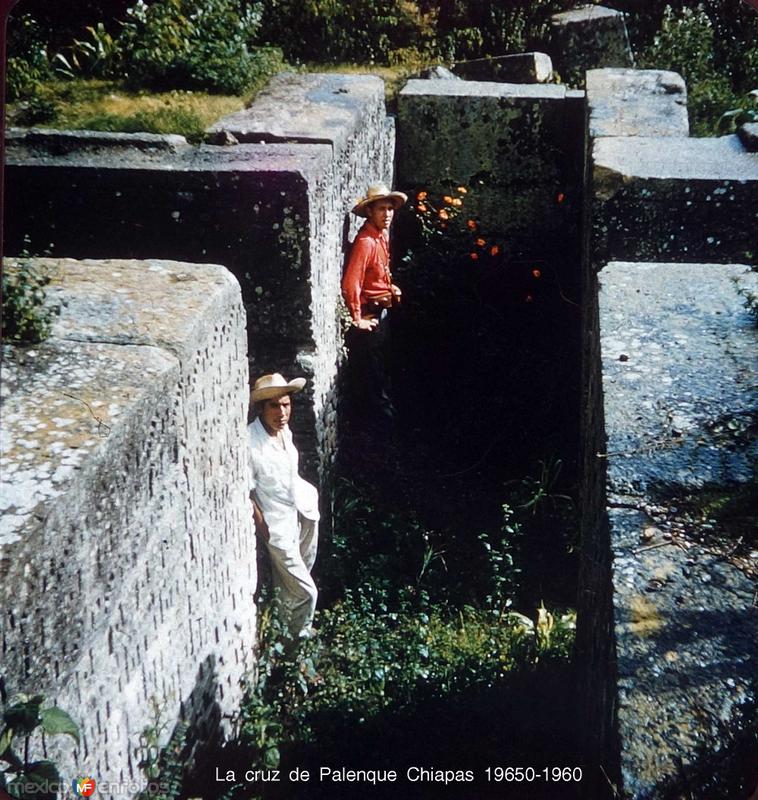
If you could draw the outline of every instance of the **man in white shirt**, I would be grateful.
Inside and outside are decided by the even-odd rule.
[[[309,636],[318,594],[311,573],[317,552],[318,491],[298,474],[298,456],[288,424],[292,410],[291,395],[302,390],[306,380],[299,377],[288,382],[279,373],[261,376],[255,383],[251,397],[257,417],[248,427],[253,479],[251,494],[256,530],[266,543],[271,560],[274,584],[288,613],[288,628],[292,639]]]

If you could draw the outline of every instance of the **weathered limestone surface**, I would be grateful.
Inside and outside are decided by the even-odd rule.
[[[633,67],[633,61],[623,14],[618,11],[598,5],[585,5],[572,10],[553,15],[551,19],[551,57],[564,82],[577,86],[584,86],[585,70],[601,67]]]
[[[688,136],[689,132],[686,85],[680,75],[674,72],[657,70],[606,69],[587,70],[586,80],[589,103],[589,135],[593,138],[604,136]]]
[[[681,510],[681,498],[706,487],[732,488],[750,481],[758,460],[758,443],[750,433],[758,416],[758,333],[734,282],[746,276],[746,266],[703,264],[611,263],[600,272],[600,320],[607,455],[607,500],[613,558],[614,611],[619,694],[618,721],[624,787],[631,798],[663,798],[666,787],[687,785],[693,797],[710,797],[714,787],[720,787],[722,797],[735,797],[748,788],[749,769],[739,745],[758,703],[754,668],[758,655],[758,617],[753,606],[755,583],[712,546],[709,530]],[[664,516],[653,519],[651,507]]]
[[[758,216],[758,154],[747,152],[736,135],[711,139],[682,139],[671,137],[600,137],[592,145],[591,253],[595,270],[610,260],[648,260],[750,263],[755,259]]]
[[[549,81],[552,76],[552,61],[547,54],[540,52],[529,52],[517,54],[476,59],[456,64],[454,68],[455,74],[465,79],[483,81],[495,81],[511,83],[543,83]]]
[[[277,371],[303,374],[311,380],[294,420],[306,473],[315,480],[317,468],[328,465],[335,442],[335,387],[341,343],[338,312],[340,272],[350,232],[357,228],[347,213],[369,183],[391,182],[395,130],[384,112],[383,82],[374,76],[281,75],[242,117],[250,122],[249,129],[230,124],[238,139],[254,130],[253,139],[274,143],[192,147],[179,137],[118,134],[76,134],[43,131],[11,133],[8,141],[6,183],[6,252],[20,253],[25,233],[32,237],[32,247],[41,250],[53,242],[56,255],[75,257],[169,258],[188,261],[210,261],[227,266],[240,281],[248,318],[248,344],[251,372]]]
[[[0,622],[3,674],[8,691],[38,691],[70,712],[82,728],[81,748],[58,755],[64,774],[91,772],[102,782],[139,782],[139,734],[154,721],[149,702],[154,696],[168,721],[187,719],[199,744],[217,737],[223,715],[233,712],[240,698],[240,678],[250,666],[255,629],[255,540],[247,496],[250,477],[245,445],[248,377],[244,311],[237,282],[225,267],[160,261],[81,261],[50,259],[35,262],[52,273],[48,294],[62,310],[49,340],[32,347],[4,346],[1,443]]]
[[[398,101],[398,180],[400,187],[446,192],[458,185],[467,186],[466,213],[480,218],[490,227],[514,238],[514,242],[558,242],[573,224],[580,205],[580,164],[583,106],[581,98],[567,98],[565,87],[556,85],[522,85],[490,82],[456,81],[425,82],[413,80],[401,91]]]

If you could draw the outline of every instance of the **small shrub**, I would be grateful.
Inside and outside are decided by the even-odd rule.
[[[107,31],[101,22],[94,26],[88,26],[86,29],[90,39],[76,40],[66,49],[68,56],[61,51],[53,57],[53,68],[58,75],[72,79],[78,77],[107,78],[118,75],[122,66],[122,50],[117,40]]]
[[[60,108],[57,103],[46,97],[34,94],[27,100],[21,102],[13,117],[13,124],[23,126],[30,126],[47,123],[51,122],[57,118]]]
[[[709,136],[717,133],[718,121],[724,112],[735,105],[738,101],[728,75],[717,67],[715,57],[715,36],[714,25],[702,5],[692,8],[685,7],[676,12],[670,5],[666,7],[660,29],[650,46],[641,53],[638,60],[641,67],[672,70],[682,75],[688,85],[688,107],[692,134],[696,136]]]
[[[30,742],[39,733],[44,747],[44,735],[69,735],[78,745],[80,735],[78,726],[65,711],[57,707],[42,708],[45,698],[40,694],[31,696],[20,694],[3,710],[0,734],[0,761],[8,766],[0,772],[0,793],[24,800],[55,800],[57,793],[52,787],[61,784],[61,777],[55,764],[47,759],[31,761],[30,756]],[[23,742],[23,749],[17,746]]]
[[[47,49],[41,28],[30,14],[23,14],[16,18],[11,18],[8,24],[6,85],[7,100],[11,102],[26,97],[33,96],[40,82],[48,79],[51,75]]]
[[[354,61],[360,63],[389,63],[391,52],[411,48],[425,53],[434,37],[432,18],[421,13],[416,3],[405,0],[391,0],[370,9],[360,0],[263,0],[261,40],[281,44],[288,59],[300,61]]]
[[[268,48],[258,52],[253,43],[260,24],[260,13],[257,6],[244,6],[237,0],[211,0],[197,5],[187,0],[160,0],[148,6],[140,0],[128,12],[119,44],[125,55],[126,77],[130,84],[149,88],[200,88],[220,93],[239,94],[248,91],[282,65],[276,48]]]
[[[28,253],[24,252],[14,269],[4,269],[2,279],[2,338],[17,343],[34,343],[42,341],[49,336],[55,309],[46,303],[45,286],[50,282],[50,277],[32,265]]]
[[[730,134],[735,133],[738,127],[746,123],[753,123],[758,122],[758,90],[753,90],[741,99],[739,103],[736,107],[724,112],[718,122],[718,132],[722,134]]]

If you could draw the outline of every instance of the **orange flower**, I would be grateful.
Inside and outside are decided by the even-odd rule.
[[[420,202],[417,206],[417,210],[422,213],[426,213],[428,209],[427,210],[427,206],[421,203]]]
[[[462,204],[462,200],[458,198],[456,198],[452,200],[452,204],[457,207],[460,207]]]
[[[477,238],[475,242],[477,246],[482,247],[486,246],[486,240],[482,238]]]
[[[490,252],[491,256],[496,256],[500,251],[500,250],[499,246],[495,245],[491,247]]]
[[[470,219],[468,220],[467,221],[467,226],[471,231],[476,230],[477,226],[476,220]]]
[[[422,201],[426,199],[428,194],[426,191],[422,191],[417,194],[417,200]]]
[[[535,279],[537,279],[541,278],[541,270],[540,270],[536,268],[532,270],[532,274]]]
[[[453,199],[451,196],[447,195],[444,196],[443,197],[443,201],[447,204],[452,204],[453,200]]]
[[[565,196],[564,193],[560,192],[559,192],[556,198],[557,203],[561,203],[565,200]]]
[[[442,209],[438,212],[438,214],[439,218],[445,220],[446,220],[450,217],[449,216],[446,210]]]
[[[457,188],[457,192],[461,194],[465,194],[468,192],[467,191],[466,187],[462,186],[458,186]]]
[[[470,253],[470,258],[473,260],[478,260],[479,256],[478,253],[474,252]]]

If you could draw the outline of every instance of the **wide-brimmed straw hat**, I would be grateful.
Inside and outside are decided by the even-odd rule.
[[[251,396],[251,401],[254,403],[273,398],[277,398],[289,394],[298,392],[302,390],[306,383],[306,379],[302,378],[296,378],[288,381],[279,373],[262,375],[255,382]]]
[[[352,209],[352,213],[365,218],[367,215],[368,206],[372,203],[379,200],[388,199],[393,203],[396,210],[407,202],[407,195],[398,191],[390,191],[386,185],[380,183],[368,187],[366,196],[360,199]]]

